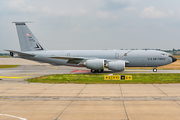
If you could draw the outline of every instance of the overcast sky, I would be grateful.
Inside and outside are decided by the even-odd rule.
[[[15,25],[11,22],[16,21],[34,21],[34,23],[27,24],[30,29],[39,41],[41,45],[47,49],[56,50],[91,49],[141,49],[145,48],[160,49],[180,49],[180,0],[111,0],[0,0],[0,52],[3,52],[3,49],[7,49],[20,50],[19,42]]]

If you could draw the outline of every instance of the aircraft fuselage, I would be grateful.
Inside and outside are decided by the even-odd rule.
[[[129,62],[124,66],[129,67],[156,67],[165,65],[169,64],[173,62],[172,56],[169,54],[165,52],[153,50],[48,50],[46,51],[36,51],[26,52],[29,53],[35,54],[35,57],[28,58],[26,57],[27,59],[31,59],[44,62],[50,63],[58,65],[74,65],[71,63],[67,63],[68,60],[64,59],[57,59],[51,57],[82,57],[92,59],[96,59],[115,60],[124,60]]]

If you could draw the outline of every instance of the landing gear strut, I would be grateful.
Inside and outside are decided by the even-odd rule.
[[[101,73],[105,70],[103,69],[101,70],[97,70],[98,73]]]
[[[153,68],[153,72],[157,72],[157,68]]]
[[[94,73],[101,73],[105,70],[104,69],[100,70],[92,70],[91,68],[91,72]]]

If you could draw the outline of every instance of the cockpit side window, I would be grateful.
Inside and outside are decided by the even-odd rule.
[[[167,56],[171,56],[168,54],[162,53],[161,55]]]

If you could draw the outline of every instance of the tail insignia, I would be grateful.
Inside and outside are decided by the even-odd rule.
[[[36,43],[36,47],[33,48],[36,48],[38,50],[44,50],[41,46],[40,44]]]
[[[27,33],[26,36],[31,36],[30,33]]]

